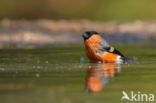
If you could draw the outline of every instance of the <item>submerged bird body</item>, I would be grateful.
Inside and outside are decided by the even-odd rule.
[[[89,59],[93,62],[110,62],[123,63],[125,62],[127,58],[126,58],[117,50],[111,46],[102,38],[100,34],[94,31],[87,31],[89,32],[85,32],[83,35],[84,41],[86,52],[87,55]]]

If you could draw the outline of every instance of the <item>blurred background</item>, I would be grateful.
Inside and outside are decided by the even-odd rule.
[[[90,30],[94,30],[101,33],[105,34],[105,38],[111,41],[120,42],[132,42],[137,41],[156,40],[155,32],[156,34],[156,24],[155,20],[156,16],[156,1],[152,0],[117,0],[119,1],[111,0],[81,0],[77,1],[69,0],[60,1],[56,0],[35,0],[31,1],[27,0],[0,0],[0,36],[1,34],[0,43],[0,47],[26,47],[24,46],[33,47],[42,46],[54,44],[82,44],[82,39],[80,35],[85,31]]]
[[[35,0],[31,1],[27,0],[1,0],[0,3],[0,18],[2,19],[6,18],[13,19],[32,19],[30,20],[39,19],[49,19],[58,20],[63,19],[74,20],[87,19],[97,21],[113,21],[111,20],[119,21],[123,21],[144,20],[155,20],[156,16],[156,1],[154,0],[117,0],[119,1],[111,0],[81,0],[77,1],[69,0]]]

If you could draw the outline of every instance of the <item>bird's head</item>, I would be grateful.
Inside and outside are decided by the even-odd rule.
[[[88,32],[84,32],[82,35],[82,36],[84,39],[85,40],[89,39],[92,35],[97,34],[99,34],[95,31],[86,31]]]

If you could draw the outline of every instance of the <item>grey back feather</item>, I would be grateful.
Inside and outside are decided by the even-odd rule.
[[[100,34],[101,40],[99,44],[100,48],[102,48],[102,49],[111,47],[109,43],[103,38],[102,37]]]

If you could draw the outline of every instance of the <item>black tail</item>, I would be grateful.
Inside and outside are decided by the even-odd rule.
[[[121,57],[123,61],[124,64],[130,63],[132,60],[126,57]]]

